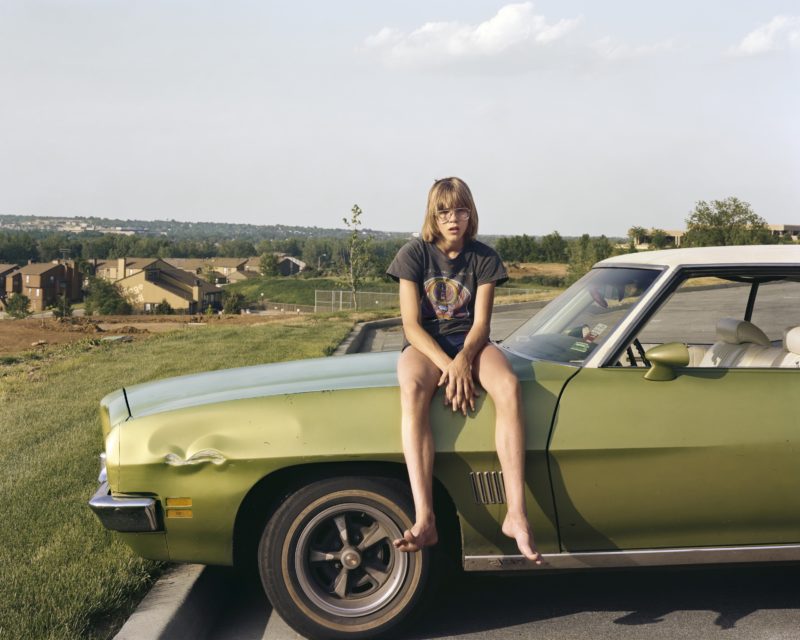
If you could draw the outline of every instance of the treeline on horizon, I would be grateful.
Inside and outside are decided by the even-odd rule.
[[[221,257],[244,258],[279,252],[299,258],[306,263],[308,276],[343,272],[349,261],[349,232],[337,230],[334,236],[321,235],[327,230],[297,227],[257,227],[253,225],[227,225],[219,222],[220,233],[231,228],[247,227],[257,235],[250,237],[210,236],[195,238],[158,235],[125,235],[94,232],[0,231],[0,263],[24,264],[29,261],[46,262],[63,257],[84,261],[129,257],[158,258],[204,258]],[[641,227],[630,227],[627,240],[585,234],[577,238],[564,238],[557,231],[538,237],[525,235],[480,238],[493,245],[505,262],[569,263],[567,283],[580,276],[596,262],[615,254],[633,252],[646,230]],[[765,221],[753,211],[749,204],[733,197],[723,200],[699,201],[687,219],[687,232],[681,246],[714,246],[732,244],[771,243],[787,240],[772,236]],[[371,275],[381,277],[398,250],[408,239],[408,235],[359,230],[359,234],[370,237],[368,248]],[[649,231],[655,248],[661,248],[665,233],[658,229]],[[273,234],[277,230],[293,230],[289,237],[269,238],[257,234]],[[565,283],[532,278],[531,282],[558,286]],[[196,223],[207,230],[213,223]]]

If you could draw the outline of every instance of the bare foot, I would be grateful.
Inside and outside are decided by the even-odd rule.
[[[540,553],[536,549],[531,529],[528,522],[524,517],[514,516],[507,514],[502,525],[502,530],[503,534],[515,540],[519,549],[523,556],[539,565],[543,565],[543,559]]]
[[[423,547],[435,545],[438,541],[438,534],[434,522],[426,523],[421,523],[417,522],[411,529],[405,531],[402,538],[397,539],[393,541],[393,545],[399,550],[405,552],[415,552],[421,550]]]

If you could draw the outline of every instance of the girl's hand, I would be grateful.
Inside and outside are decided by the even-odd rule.
[[[468,410],[475,410],[474,398],[478,396],[479,392],[474,384],[471,363],[459,352],[443,372],[437,386],[445,386],[445,392],[444,405],[451,405],[453,411],[461,411],[465,417]]]

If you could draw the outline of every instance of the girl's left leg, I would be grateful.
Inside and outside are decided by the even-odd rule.
[[[516,540],[520,552],[527,558],[541,565],[542,559],[536,548],[526,512],[524,471],[525,461],[525,435],[520,386],[518,380],[505,356],[493,344],[489,344],[476,356],[474,364],[478,381],[492,399],[496,414],[496,447],[503,474],[508,510],[501,529],[505,535]]]

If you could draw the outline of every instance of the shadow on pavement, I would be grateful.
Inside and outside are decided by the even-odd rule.
[[[721,630],[734,629],[740,620],[758,610],[793,609],[800,607],[800,590],[797,586],[800,565],[778,567],[649,569],[526,576],[497,576],[466,574],[445,587],[436,604],[418,620],[414,631],[408,638],[422,639],[498,630],[523,624],[555,620],[576,614],[596,612],[631,612],[608,620],[612,625],[661,625],[666,615],[674,612],[711,611],[717,614],[712,626],[696,630],[696,635],[686,635],[686,629],[677,628],[661,637],[705,637]],[[608,637],[614,636],[613,627],[607,626]],[[595,630],[584,637],[597,637]]]

